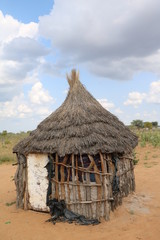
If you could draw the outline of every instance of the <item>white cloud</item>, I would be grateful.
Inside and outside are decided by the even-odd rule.
[[[24,112],[22,111],[22,105],[26,105],[21,103],[24,102],[24,96],[25,95],[21,94],[18,96],[13,97],[12,101],[7,101],[3,103],[0,103],[0,110],[1,108],[0,117],[3,118],[12,118],[20,116],[18,115]]]
[[[48,116],[51,112],[52,111],[48,108],[41,106],[41,107],[37,109],[36,114],[39,115],[44,116]]]
[[[120,108],[116,108],[115,111],[115,113],[119,114],[123,114],[123,112]]]
[[[0,30],[1,28],[0,41],[1,43],[5,43],[10,41],[17,37],[25,37],[36,38],[38,34],[38,24],[33,22],[26,24],[20,22],[12,17],[13,16],[7,15],[3,15],[2,11],[0,11]]]
[[[111,102],[110,102],[106,99],[97,99],[100,104],[106,109],[109,110],[113,108],[114,108],[114,104]]]
[[[151,103],[155,103],[160,104],[160,79],[159,81],[155,81],[151,83],[150,90],[149,94],[148,95],[147,101]]]
[[[17,112],[24,113],[31,113],[32,111],[32,109],[28,106],[25,104],[20,104],[17,109],[19,111]]]
[[[38,82],[34,84],[30,92],[29,91],[29,96],[31,103],[35,104],[39,104],[48,103],[53,101],[53,98],[49,95],[48,91],[44,89],[41,82]]]
[[[145,98],[146,96],[146,94],[144,93],[134,92],[130,92],[128,96],[128,98],[124,103],[124,105],[133,105],[135,108],[139,106]]]
[[[44,56],[48,54],[48,52],[46,48],[35,40],[31,38],[25,37],[19,37],[14,39],[8,43],[3,45],[3,51],[1,56],[1,60],[2,59],[13,61],[19,61],[17,62],[24,61],[35,61],[42,56]]]
[[[23,79],[24,85],[25,83],[29,84],[33,84],[39,81],[38,72],[38,67],[37,69],[33,69],[35,70],[30,73],[32,74],[28,73],[27,73],[26,77]]]
[[[160,80],[156,81],[155,81],[150,84],[150,89],[148,93],[132,92],[131,91],[128,95],[128,99],[124,102],[124,105],[131,105],[135,107],[135,108],[139,106],[144,101],[150,103],[160,104]]]
[[[138,118],[142,117],[140,116],[142,115],[138,112],[134,115]]]
[[[148,111],[146,110],[144,111],[135,113],[135,118],[140,119],[142,119],[144,121],[152,121],[150,122],[154,121],[158,121],[158,119],[160,116],[159,112],[158,112],[155,110]]]
[[[44,89],[42,83],[38,82],[34,84],[32,88],[29,92],[28,97],[25,97],[25,95],[21,93],[22,94],[13,97],[11,101],[0,102],[0,119],[12,118],[13,119],[26,118],[30,119],[33,117],[40,118],[41,116],[46,117],[51,113],[51,108],[54,102],[52,97],[49,95],[48,91]]]
[[[50,52],[43,45],[38,42],[38,24],[33,22],[26,24],[20,22],[9,15],[4,15],[0,10],[0,33],[1,31],[0,38],[0,102],[2,101],[4,102],[12,100],[14,96],[20,94],[23,85],[31,81],[34,77],[41,65],[43,65],[43,58]]]
[[[15,96],[20,93],[22,88],[23,84],[30,82],[33,78],[35,74],[35,72],[38,66],[37,67],[38,62],[34,61],[28,61],[30,60],[19,62],[21,61],[1,60],[0,61],[0,101],[10,100]]]
[[[60,0],[55,0],[53,9],[50,14],[40,17],[39,30],[41,35],[52,41],[53,47],[58,49],[61,55],[62,62],[66,61],[68,64],[77,63],[85,63],[88,68],[91,71],[100,76],[113,78],[116,79],[128,79],[132,77],[134,73],[141,71],[153,71],[160,74],[159,64],[160,58],[160,30],[157,23],[160,21],[160,2],[157,0],[136,1],[124,0],[101,0],[101,2],[98,0],[70,0],[66,1]]]

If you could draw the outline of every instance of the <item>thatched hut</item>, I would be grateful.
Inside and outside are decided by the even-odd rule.
[[[65,101],[58,109],[38,125],[37,129],[31,132],[30,136],[20,142],[14,147],[13,152],[17,154],[18,164],[15,180],[17,191],[17,207],[42,211],[49,211],[47,204],[48,199],[65,200],[67,207],[73,211],[89,218],[98,218],[103,217],[109,219],[110,210],[114,210],[116,206],[122,203],[122,198],[127,195],[135,189],[135,184],[133,160],[133,151],[138,141],[136,136],[115,116],[102,107],[98,101],[90,94],[80,82],[78,73],[73,69],[68,79],[70,88]]]

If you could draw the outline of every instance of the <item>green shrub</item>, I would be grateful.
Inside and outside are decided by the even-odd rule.
[[[5,140],[4,144],[7,144],[5,145],[12,143],[8,140]]]
[[[14,160],[8,156],[0,156],[0,164],[10,162]]]
[[[140,159],[137,159],[136,155],[138,154],[135,152],[133,152],[133,164],[136,165],[138,164],[139,160]]]
[[[140,146],[143,147],[145,147],[147,143],[148,143],[155,147],[160,146],[160,130],[149,130],[151,131],[147,130],[149,131],[141,131],[140,133],[140,130],[137,134],[139,137]]]
[[[8,207],[13,205],[17,203],[14,201],[9,203],[8,202],[5,204],[7,207],[8,205]]]
[[[144,141],[140,142],[140,146],[143,147],[147,146],[146,145],[146,143],[147,142]]]

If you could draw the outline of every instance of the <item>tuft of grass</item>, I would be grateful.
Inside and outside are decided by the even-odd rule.
[[[140,146],[143,147],[147,146],[146,145],[146,143],[147,142],[144,141],[140,142]]]
[[[11,144],[12,143],[8,140],[5,140],[4,144],[7,145],[7,144]]]
[[[11,224],[11,221],[7,221],[7,222],[4,223],[6,224]]]
[[[6,145],[2,145],[3,150],[4,149],[7,149],[7,146]]]
[[[8,207],[13,205],[17,203],[14,201],[13,202],[7,203],[4,205],[8,206]]]
[[[146,168],[151,168],[153,166],[149,165],[145,165]]]
[[[12,162],[14,160],[9,156],[0,156],[0,164],[5,163]]]
[[[146,155],[145,154],[144,160],[148,160],[148,156]]]
[[[148,163],[150,162],[144,162],[144,167],[146,168],[150,168],[154,166],[158,165],[158,162],[154,161],[152,162]]]
[[[158,162],[152,162],[153,165],[158,165]]]
[[[138,160],[136,155],[138,154],[134,151],[133,154],[133,164],[136,165],[138,164],[139,160],[139,158]]]
[[[134,211],[132,210],[131,210],[128,212],[132,215],[134,215]]]

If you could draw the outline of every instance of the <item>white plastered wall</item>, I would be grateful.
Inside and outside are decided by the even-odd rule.
[[[46,168],[45,167],[49,161],[48,156],[47,154],[29,154],[27,157],[28,177],[28,184],[29,202],[30,208],[35,210],[42,211],[49,211],[49,209],[46,205],[46,199],[48,187],[48,178],[47,180],[48,173]]]

